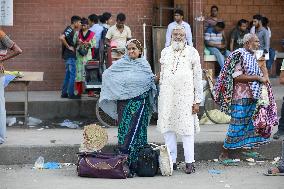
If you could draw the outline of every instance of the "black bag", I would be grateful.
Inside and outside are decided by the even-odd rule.
[[[80,46],[78,49],[78,53],[82,56],[86,56],[88,53],[89,48],[84,45]]]
[[[155,176],[158,172],[159,166],[158,159],[159,155],[158,151],[152,149],[154,148],[151,145],[147,144],[140,148],[139,152],[138,153],[138,160],[136,164],[136,173],[138,176],[145,177],[151,177]]]
[[[108,32],[108,29],[104,27],[103,26],[103,30],[101,35],[101,39],[99,40],[104,41],[105,40],[107,32]]]

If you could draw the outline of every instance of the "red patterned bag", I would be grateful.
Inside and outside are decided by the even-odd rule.
[[[277,107],[275,101],[272,91],[272,88],[269,82],[266,85],[268,93],[269,100],[269,104],[268,105],[264,105],[260,104],[258,105],[254,115],[253,118],[253,124],[255,127],[255,131],[261,136],[265,138],[269,138],[271,135],[273,125],[274,126],[278,125],[277,111]]]

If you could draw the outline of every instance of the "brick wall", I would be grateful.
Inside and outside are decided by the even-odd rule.
[[[7,34],[24,50],[23,55],[8,62],[6,68],[10,70],[41,71],[45,72],[44,78],[44,82],[36,83],[32,83],[30,87],[33,90],[59,90],[64,76],[64,65],[61,58],[61,46],[58,37],[60,34],[69,23],[70,17],[75,14],[86,17],[92,13],[100,14],[105,11],[110,11],[115,17],[117,13],[124,12],[127,17],[127,25],[129,25],[133,33],[133,37],[143,40],[142,29],[142,25],[144,21],[147,25],[146,31],[147,33],[147,44],[149,59],[152,60],[152,43],[151,28],[152,24],[159,23],[157,10],[152,8],[162,2],[162,6],[174,6],[175,3],[186,4],[186,0],[142,0],[138,1],[134,0],[79,0],[36,0],[14,0],[14,27],[2,27]],[[204,10],[202,11],[203,15],[209,15],[211,5],[216,4],[219,8],[219,15],[226,21],[226,30],[227,36],[240,18],[251,20],[253,15],[258,13],[267,16],[270,20],[270,25],[272,32],[272,46],[278,50],[283,51],[279,41],[284,37],[283,31],[284,21],[282,10],[284,10],[284,0],[194,0],[190,2],[188,10],[193,32],[196,38],[197,48],[202,55],[203,44],[202,31],[198,23],[194,23],[193,18],[200,15],[199,7],[202,6]],[[163,25],[167,25],[172,19],[168,11],[163,19]]]
[[[153,25],[158,26],[166,26],[171,22],[173,21],[173,11],[171,10],[166,9],[162,9],[162,19],[160,22],[160,15],[161,7],[165,8],[166,7],[174,7],[174,3],[173,0],[154,0],[153,8],[154,6],[153,13]]]
[[[272,32],[271,45],[274,48],[280,51],[283,51],[280,42],[284,37],[283,29],[284,25],[284,18],[283,14],[284,6],[284,0],[204,0],[204,11],[205,15],[210,16],[210,9],[212,5],[217,5],[219,9],[219,17],[225,20],[226,26],[226,35],[229,36],[230,31],[234,28],[237,23],[237,21],[243,18],[250,21],[252,20],[252,16],[256,14],[260,14],[267,17],[270,21],[270,28]]]
[[[127,25],[129,25],[133,33],[133,37],[143,40],[143,30],[142,25],[144,21],[147,25],[146,31],[147,33],[147,43],[149,51],[151,51],[151,32],[153,9],[153,0],[142,0],[138,1],[134,0],[79,0],[36,0],[14,0],[14,27],[1,27],[23,50],[23,54],[7,63],[6,68],[8,70],[37,71],[44,71],[44,82],[36,83],[32,83],[30,86],[31,90],[59,90],[64,76],[64,65],[61,58],[61,45],[58,39],[60,34],[70,22],[70,17],[75,14],[77,15],[86,17],[92,13],[100,14],[106,11],[111,12],[116,18],[116,14],[123,11],[127,17]]]

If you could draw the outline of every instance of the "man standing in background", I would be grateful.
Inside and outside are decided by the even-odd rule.
[[[99,49],[100,41],[102,38],[102,33],[104,29],[103,26],[102,26],[98,23],[99,21],[99,17],[95,14],[93,14],[88,17],[89,26],[90,26],[89,30],[95,33],[96,43],[95,49],[94,49],[95,54],[93,58],[97,60],[99,57]]]
[[[250,32],[248,30],[248,21],[244,19],[240,19],[242,20],[239,20],[236,28],[234,29],[233,30],[231,34],[230,49],[231,52],[239,48],[242,48],[244,44],[243,41],[244,35]]]
[[[170,46],[171,42],[171,35],[174,28],[178,25],[182,26],[185,30],[186,34],[186,41],[187,45],[192,46],[193,46],[192,39],[192,34],[190,25],[187,22],[183,21],[184,14],[182,10],[178,9],[174,12],[174,17],[175,21],[169,24],[167,30],[166,36],[166,40],[165,47],[166,47]]]
[[[115,25],[110,27],[106,35],[106,42],[110,47],[112,42],[113,43],[116,45],[116,52],[115,52],[112,54],[113,58],[120,58],[123,54],[124,56],[125,50],[126,42],[130,39],[132,38],[131,31],[129,27],[125,25],[126,17],[124,13],[119,13],[117,16],[116,23]]]
[[[255,27],[255,33],[257,36],[259,40],[260,44],[259,50],[263,50],[265,54],[269,52],[270,42],[269,34],[268,30],[264,27],[263,26],[262,16],[260,15],[254,15],[253,18],[253,24]]]
[[[204,22],[204,31],[205,31],[210,27],[214,27],[217,23],[218,22],[223,22],[223,20],[219,19],[218,16],[218,7],[215,5],[214,4],[211,8],[210,17],[207,18]]]
[[[75,29],[79,29],[81,25],[81,18],[78,16],[72,16],[71,19],[71,25],[67,27],[66,28],[59,38],[62,43],[62,56],[64,60],[65,64],[65,77],[62,88],[61,98],[80,99],[80,96],[75,95],[74,92],[74,88],[76,73],[76,55],[75,44],[74,39]]]

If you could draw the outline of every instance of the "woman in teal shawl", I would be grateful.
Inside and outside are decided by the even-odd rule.
[[[103,73],[101,92],[99,102],[102,109],[113,118],[118,120],[118,146],[120,152],[129,155],[128,161],[133,174],[135,168],[135,164],[137,160],[137,155],[139,147],[147,144],[147,129],[152,113],[155,108],[154,99],[156,95],[155,77],[147,60],[142,55],[143,46],[137,39],[132,39],[127,44],[127,54],[119,60],[115,62],[112,66]]]

